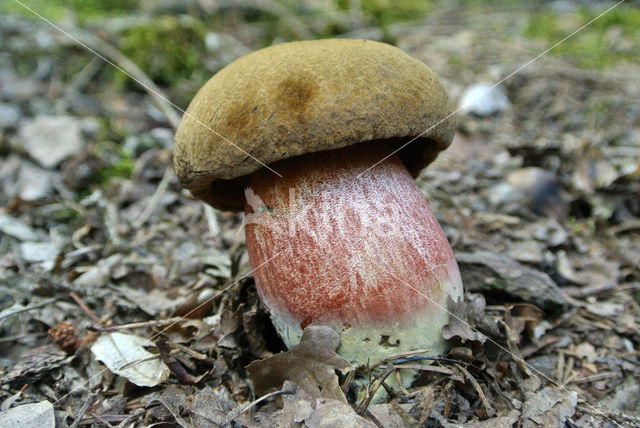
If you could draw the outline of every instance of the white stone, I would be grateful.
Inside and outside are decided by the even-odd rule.
[[[52,243],[46,242],[26,242],[21,244],[20,245],[20,252],[23,259],[31,263],[51,261],[55,260],[58,254],[58,249]]]
[[[57,166],[64,160],[73,154],[78,152],[83,148],[84,144],[81,131],[82,127],[82,122],[72,117],[64,116],[53,116],[41,115],[21,126],[19,132],[19,137],[22,148],[28,153],[30,157],[46,168],[53,168]]]
[[[9,215],[5,214],[0,214],[0,232],[13,237],[21,241],[32,241],[37,239],[37,235],[33,229],[29,226],[20,220]]]
[[[511,105],[503,89],[499,86],[495,86],[490,83],[476,83],[466,88],[462,95],[460,105],[461,110],[483,117],[503,112]]]

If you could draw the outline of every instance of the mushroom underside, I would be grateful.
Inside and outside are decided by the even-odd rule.
[[[360,152],[376,152],[370,147],[385,144],[389,150],[381,154],[380,158],[372,161],[371,165],[390,153],[397,151],[397,156],[411,175],[415,178],[423,168],[434,160],[443,148],[440,144],[431,139],[413,136],[409,136],[364,142],[356,145]],[[231,179],[211,179],[204,173],[199,180],[201,184],[191,186],[191,191],[196,197],[217,208],[223,210],[241,211],[245,203],[243,190],[249,185],[249,175],[244,175]],[[279,173],[279,163],[269,166]],[[244,162],[255,162],[248,156]]]

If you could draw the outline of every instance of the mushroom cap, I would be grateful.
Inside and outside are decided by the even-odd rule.
[[[399,147],[415,137],[420,137],[397,153],[413,177],[450,145],[455,129],[453,107],[443,86],[433,71],[424,64],[391,45],[367,40],[339,39],[326,39],[278,44],[241,57],[218,72],[200,89],[185,112],[175,137],[174,166],[181,184],[195,196],[218,209],[239,210],[244,209],[244,192],[248,175],[266,165],[303,154],[336,149],[360,143],[365,151],[367,142],[386,140],[392,149]]]

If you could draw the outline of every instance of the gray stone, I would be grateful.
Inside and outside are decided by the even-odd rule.
[[[0,103],[0,128],[7,128],[15,126],[18,122],[21,114],[18,108],[11,104],[4,103]]]
[[[54,174],[32,164],[26,162],[21,165],[19,170],[17,188],[19,197],[25,201],[34,201],[44,199],[52,195],[53,191],[53,180]]]
[[[19,139],[23,150],[27,152],[30,157],[46,168],[54,168],[71,155],[82,150],[84,143],[81,132],[82,126],[82,121],[66,116],[51,116],[41,115],[32,120],[27,122],[20,127],[19,132]]]

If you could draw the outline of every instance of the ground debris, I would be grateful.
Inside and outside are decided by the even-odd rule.
[[[264,394],[273,389],[280,389],[285,380],[289,380],[297,384],[314,398],[325,398],[345,403],[346,399],[339,385],[335,370],[339,370],[344,374],[354,369],[349,362],[334,353],[340,342],[338,334],[331,328],[323,326],[309,326],[303,332],[302,338],[299,344],[294,346],[288,351],[280,353],[262,360],[252,362],[247,368],[252,377],[257,394]]]
[[[546,273],[531,269],[511,259],[507,255],[487,252],[477,252],[475,253],[457,253],[456,255],[466,289],[470,291],[483,291],[489,293],[503,293],[511,298],[533,303],[544,309],[557,310],[568,305],[562,291]]]
[[[280,0],[267,2],[164,2],[151,7],[145,2],[127,2],[106,12],[100,5],[48,4],[40,13],[148,86],[142,87],[44,21],[20,15],[21,5],[4,2],[0,7],[0,291],[0,426],[11,410],[30,417],[41,405],[48,426],[52,413],[58,426],[217,426],[261,427],[342,425],[411,426],[640,426],[636,397],[640,375],[640,153],[638,55],[624,55],[624,60],[584,67],[591,58],[628,53],[640,42],[640,21],[633,8],[623,3],[534,61],[530,60],[605,10],[599,4],[570,1],[531,9],[436,1],[423,16],[393,4],[393,12],[369,9],[380,2],[312,2],[302,8]],[[499,82],[499,102],[489,115],[460,111],[454,143],[415,179],[453,246],[466,286],[465,301],[450,304],[455,316],[443,332],[453,346],[445,356],[404,355],[364,372],[374,381],[412,367],[420,376],[383,402],[354,412],[359,401],[349,380],[335,372],[351,368],[337,357],[332,334],[306,342],[314,356],[285,348],[259,299],[245,249],[242,215],[207,208],[181,188],[171,168],[171,145],[178,114],[163,98],[183,108],[207,78],[235,58],[272,42],[333,36],[387,40],[426,63],[442,78],[454,105],[460,105],[466,88]],[[142,382],[156,386],[136,386],[128,371],[156,363],[160,371],[142,374]],[[91,350],[108,339],[111,349],[98,352],[112,369],[100,363]],[[111,339],[126,336],[123,350]],[[395,21],[408,14],[413,21]]]

